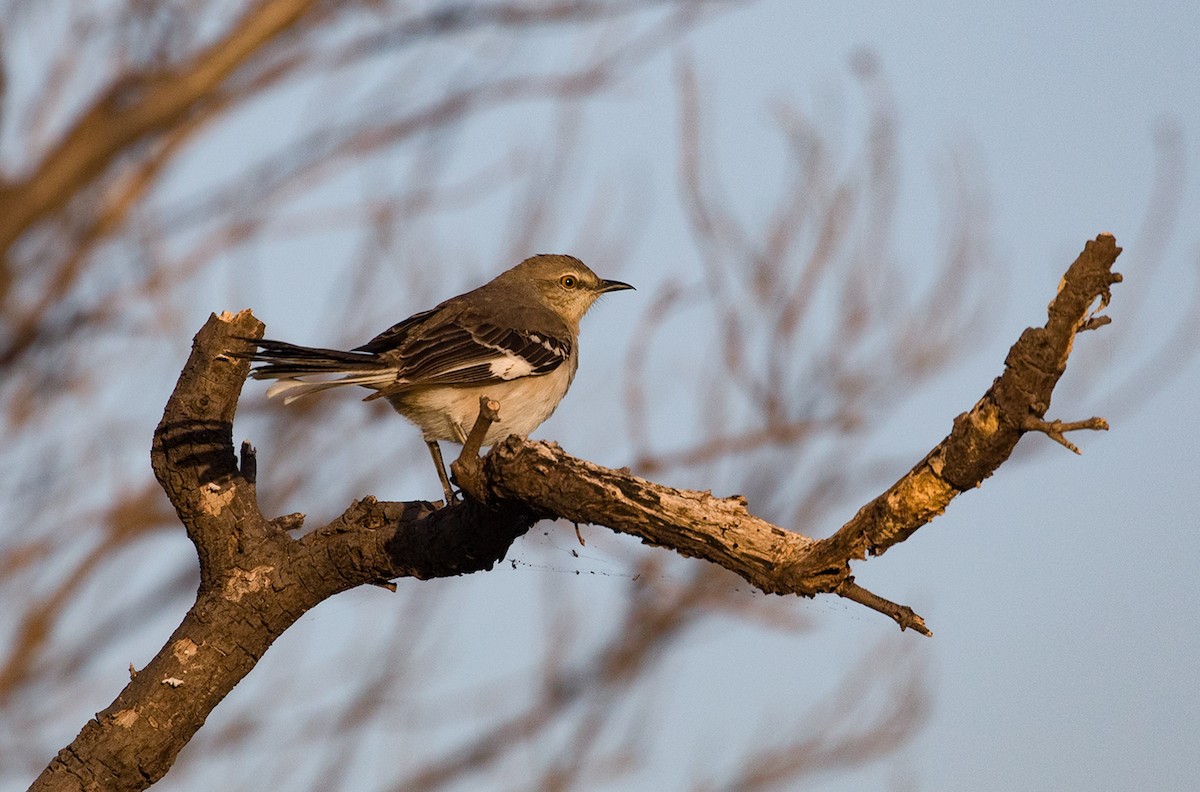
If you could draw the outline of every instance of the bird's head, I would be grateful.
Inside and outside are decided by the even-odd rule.
[[[609,292],[635,288],[628,284],[620,281],[602,279],[574,256],[555,254],[541,254],[527,259],[505,274],[532,286],[544,302],[554,309],[562,318],[575,328],[586,312],[601,295]]]

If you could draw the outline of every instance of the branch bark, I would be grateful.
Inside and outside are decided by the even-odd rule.
[[[232,442],[232,423],[240,390],[248,372],[249,339],[260,338],[264,326],[247,311],[211,317],[200,333],[155,434],[151,464],[197,550],[202,575],[195,604],[160,652],[46,769],[31,790],[142,789],[159,780],[214,707],[249,672],[274,640],[309,608],[345,589],[405,576],[430,578],[490,569],[538,518],[555,517],[598,524],[730,569],[767,593],[809,595],[832,592],[889,615],[902,627],[930,633],[914,611],[866,591],[851,577],[850,562],[885,552],[940,514],[957,494],[977,486],[1007,459],[1026,431],[1054,433],[1105,426],[1099,419],[1077,422],[1043,420],[1078,332],[1103,325],[1092,306],[1107,306],[1110,286],[1121,278],[1110,270],[1120,252],[1112,236],[1104,233],[1088,244],[1066,273],[1043,327],[1027,329],[1009,352],[1004,371],[974,407],[956,418],[951,433],[913,468],[827,539],[815,540],[750,515],[745,499],[671,488],[569,456],[555,444],[508,438],[479,460],[473,447],[452,466],[469,498],[462,504],[437,510],[429,503],[356,502],[331,523],[296,539],[287,532],[300,526],[302,514],[266,519],[257,506],[252,449],[245,446],[240,469]]]
[[[112,704],[86,724],[75,740],[57,755],[30,788],[34,790],[144,789],[162,777],[211,711],[254,666],[274,640],[311,607],[341,591],[366,583],[408,576],[425,579],[489,569],[505,555],[511,543],[534,523],[537,515],[519,504],[483,505],[476,502],[438,511],[426,502],[390,503],[368,498],[353,504],[333,522],[297,539],[286,532],[301,525],[297,514],[270,521],[258,509],[249,448],[239,471],[232,441],[232,423],[240,391],[249,369],[248,360],[236,355],[250,351],[246,338],[260,338],[264,326],[247,311],[211,317],[200,333],[154,436],[152,466],[197,550],[201,573],[196,602],[156,657],[137,673]]]
[[[569,456],[553,443],[525,441],[512,437],[493,448],[478,471],[481,478],[463,482],[464,489],[492,503],[517,502],[580,523],[596,523],[728,568],[766,593],[810,595],[836,592],[904,622],[891,609],[902,608],[845,582],[850,579],[850,562],[881,554],[942,513],[956,495],[978,486],[1006,460],[1026,431],[1043,431],[1042,424],[1059,430],[1107,428],[1101,418],[1071,423],[1043,422],[1054,388],[1065,369],[1077,332],[1095,326],[1093,304],[1101,311],[1110,301],[1110,286],[1122,278],[1111,269],[1120,251],[1112,234],[1102,234],[1089,243],[1067,271],[1049,308],[1045,326],[1026,329],[1007,355],[1004,371],[973,408],[957,417],[950,433],[908,472],[827,539],[814,540],[751,516],[740,497],[722,499],[705,492],[672,489],[634,476],[627,470],[611,470]]]

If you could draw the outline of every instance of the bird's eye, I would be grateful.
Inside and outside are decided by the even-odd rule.
[[[577,285],[577,278],[573,275],[569,274],[567,275],[563,275],[559,280],[561,286],[566,289],[574,289]]]

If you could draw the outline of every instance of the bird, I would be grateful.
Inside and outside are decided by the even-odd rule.
[[[578,366],[579,322],[599,297],[607,293],[635,288],[626,282],[600,278],[577,257],[560,254],[539,254],[526,259],[487,283],[397,323],[364,344],[348,351],[301,346],[269,339],[256,340],[257,351],[248,355],[256,365],[250,376],[258,380],[277,380],[267,389],[267,398],[282,398],[284,405],[328,389],[356,385],[373,390],[363,401],[381,398],[420,429],[434,463],[448,505],[458,503],[440,451],[439,440],[463,444],[479,412],[481,395],[500,402],[500,419],[490,426],[481,444],[488,447],[511,434],[526,436],[551,416],[571,385]]]

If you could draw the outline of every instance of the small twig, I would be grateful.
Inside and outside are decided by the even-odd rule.
[[[928,637],[932,637],[932,632],[927,627],[923,619],[908,606],[898,604],[887,600],[863,588],[854,582],[854,578],[851,576],[844,579],[835,591],[838,595],[884,614],[895,620],[902,630],[911,629]]]
[[[1112,320],[1109,316],[1093,316],[1084,321],[1079,328],[1079,332],[1083,332],[1096,329],[1110,324]]]
[[[371,581],[370,585],[376,586],[387,590],[392,593],[396,593],[398,589],[397,584],[392,581],[378,580],[380,581]]]
[[[586,546],[586,543],[584,539],[581,534],[580,527],[580,523],[574,523],[574,527],[576,536],[578,541],[581,546]]]
[[[492,424],[499,420],[500,403],[485,396],[480,396],[480,412],[464,443],[463,448],[457,460],[450,465],[455,479],[464,493],[476,500],[481,500],[485,494],[481,487],[482,471],[482,463],[479,455],[484,440]]]
[[[500,403],[485,396],[480,396],[480,412],[465,442],[459,460],[466,456],[475,457],[479,455],[484,439],[492,423],[499,420]]]
[[[1027,415],[1021,427],[1023,431],[1035,431],[1043,433],[1076,454],[1081,454],[1081,450],[1065,438],[1064,433],[1072,431],[1085,430],[1107,431],[1109,427],[1106,420],[1100,417],[1094,417],[1084,420],[1072,422],[1055,421],[1046,421]]]

